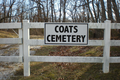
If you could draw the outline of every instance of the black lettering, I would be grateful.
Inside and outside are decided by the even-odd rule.
[[[64,32],[68,32],[69,34],[68,25],[67,27],[66,25],[65,30]]]
[[[57,36],[59,35],[56,35],[56,42],[60,41],[61,43],[61,35]]]
[[[67,35],[68,39],[68,42],[70,42],[70,39],[71,35]]]
[[[61,27],[60,25],[59,30],[61,33],[64,31],[64,27],[62,26]]]
[[[62,42],[66,42],[66,35],[63,35],[62,38]]]
[[[55,35],[51,35],[51,41],[54,42],[55,42]]]
[[[70,28],[70,33],[72,33],[72,27],[74,26],[69,26]]]
[[[78,28],[77,30],[78,26],[74,26],[74,31],[75,29],[74,33],[77,33],[78,32]]]
[[[55,26],[55,32],[57,32],[58,34],[57,27],[59,26]]]
[[[81,38],[80,40],[81,36],[79,35],[77,35],[77,39],[76,40],[77,42],[81,42]]]
[[[82,35],[82,42],[84,42],[85,36],[86,35]]]
[[[47,41],[50,42],[49,37],[50,35],[47,36]]]
[[[75,39],[76,39],[74,34],[73,36],[72,34],[72,42],[76,42]]]

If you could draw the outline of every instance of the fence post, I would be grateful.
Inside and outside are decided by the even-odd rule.
[[[30,63],[29,59],[30,53],[30,48],[28,43],[29,37],[29,30],[28,25],[29,27],[29,20],[23,20],[23,46],[24,50],[23,48],[24,58],[24,76],[30,76]]]
[[[23,57],[23,44],[22,44],[20,45],[19,46],[19,56]],[[22,32],[23,27],[21,23],[21,29],[19,29],[19,38],[23,38],[23,30]]]
[[[105,27],[104,32],[104,41],[105,45],[104,45],[103,58],[103,71],[104,73],[108,73],[109,71],[109,66],[110,52],[110,43],[111,29],[111,21],[110,20],[106,20],[104,24]]]

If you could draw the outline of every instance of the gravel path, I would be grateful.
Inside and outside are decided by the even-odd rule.
[[[24,63],[20,63],[8,62],[0,62],[0,80],[5,80],[10,78],[10,76],[13,76],[15,71],[20,68],[23,64]],[[7,47],[11,45],[6,45],[4,46],[9,48],[7,48],[1,49],[0,52],[0,56],[17,56],[19,55],[18,51],[19,53],[18,49],[18,45],[17,45],[11,47]],[[31,52],[30,50],[30,54],[33,55],[35,54],[35,50],[34,52],[33,49],[40,49],[40,46],[33,46],[29,47],[33,50]]]

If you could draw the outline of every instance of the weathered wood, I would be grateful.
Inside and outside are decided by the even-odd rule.
[[[22,39],[20,38],[0,38],[0,44],[22,44]]]
[[[22,62],[22,57],[20,56],[0,56],[0,61],[5,62]]]
[[[21,23],[0,23],[0,29],[16,29],[21,28]]]

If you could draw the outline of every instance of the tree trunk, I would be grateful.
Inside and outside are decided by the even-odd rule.
[[[120,22],[119,9],[118,11],[117,6],[117,5],[115,1],[116,0],[112,0],[113,8],[113,9],[115,13],[116,18],[116,22],[120,23]]]
[[[97,22],[97,18],[95,8],[94,4],[94,0],[92,0],[93,11],[95,16],[95,22]]]
[[[64,4],[63,13],[63,22],[65,22],[66,14],[66,10],[65,12],[66,6],[65,8],[66,4],[66,0],[64,0]]]
[[[97,21],[95,22],[97,22],[101,21],[99,19],[99,1],[96,3],[97,7]]]
[[[113,22],[112,11],[111,4],[111,0],[107,0],[107,4],[108,16],[108,20],[112,20],[110,21]]]
[[[92,12],[91,12],[89,4],[89,0],[87,0],[88,5],[88,9],[92,19],[92,22],[95,22],[93,16]]]
[[[48,16],[49,12],[48,7],[48,0],[47,1],[47,7],[46,5],[47,9],[47,19],[46,17],[45,22],[48,22]]]
[[[53,11],[54,7],[53,0],[51,0],[51,11],[52,23],[53,21]]]
[[[6,21],[6,17],[5,19],[6,15],[6,0],[3,0],[3,4],[4,12],[4,24]]]
[[[60,11],[59,18],[59,22],[61,22],[61,0],[60,1]]]
[[[101,1],[102,13],[102,17],[101,21],[104,22],[106,19],[105,9],[104,2],[103,0],[99,0]]]

